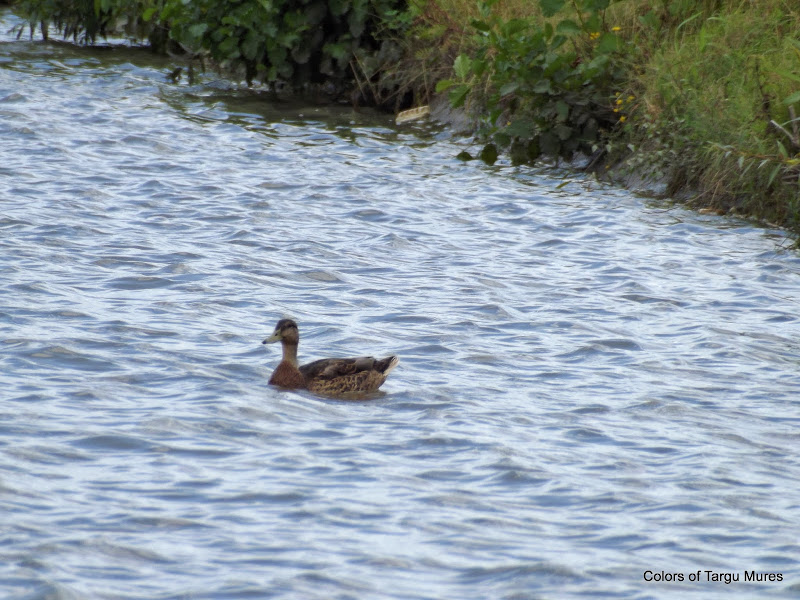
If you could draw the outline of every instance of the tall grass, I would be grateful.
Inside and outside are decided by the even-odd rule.
[[[676,132],[679,147],[684,150],[682,177],[700,188],[704,204],[797,227],[798,162],[795,158],[800,150],[800,139],[781,132],[774,124],[785,125],[788,132],[797,131],[789,121],[800,103],[790,101],[800,88],[800,6],[776,0],[760,0],[727,4],[710,14],[707,10],[694,12],[691,22],[683,21],[666,34],[639,59],[631,57],[638,76],[630,84],[638,88],[641,107],[639,123],[660,123]],[[634,120],[629,133],[641,142],[649,130]]]

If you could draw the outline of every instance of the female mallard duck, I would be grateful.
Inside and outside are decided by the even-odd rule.
[[[305,388],[316,394],[329,395],[337,395],[374,392],[381,386],[393,368],[398,364],[399,360],[395,355],[378,360],[371,357],[323,359],[298,367],[297,350],[299,342],[299,331],[296,323],[290,319],[283,319],[278,322],[272,335],[263,341],[264,344],[281,341],[283,354],[282,359],[269,380],[270,384],[285,388]]]

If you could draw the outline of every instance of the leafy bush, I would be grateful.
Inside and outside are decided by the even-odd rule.
[[[483,121],[483,131],[493,140],[484,150],[484,157],[497,156],[492,147],[508,148],[514,162],[533,161],[541,155],[570,157],[577,149],[592,153],[602,133],[625,119],[612,100],[612,91],[624,77],[616,59],[622,44],[616,28],[606,31],[604,12],[611,0],[574,0],[575,19],[565,18],[552,22],[550,18],[559,13],[565,4],[564,0],[540,0],[540,7],[545,20],[531,18],[502,20],[492,14],[492,7],[498,0],[479,2],[482,19],[471,22],[476,34],[477,50],[472,58],[462,54],[454,62],[455,79],[440,81],[436,91],[449,90],[450,103],[457,108],[468,101],[477,103],[488,116]]]
[[[103,37],[115,33],[122,33],[138,39],[146,39],[152,32],[152,27],[141,18],[144,11],[158,0],[139,0],[133,1],[111,0],[21,0],[15,4],[15,9],[29,22],[31,34],[38,25],[44,37],[48,38],[50,26],[67,38],[84,43],[94,43],[98,37]]]
[[[211,57],[216,63],[241,72],[247,80],[282,81],[297,85],[354,79],[351,64],[355,56],[392,58],[389,48],[410,22],[405,0],[136,0],[19,0],[18,9],[34,28],[40,22],[44,32],[50,25],[67,37],[93,44],[96,38],[120,31],[141,39],[148,39],[160,51],[170,44],[188,51]]]
[[[300,83],[347,79],[352,77],[350,65],[356,51],[377,52],[387,40],[379,37],[383,22],[396,16],[405,3],[401,0],[218,0],[198,0],[188,3],[181,0],[165,0],[162,10],[152,9],[144,14],[147,19],[156,18],[169,25],[171,39],[194,51],[205,50],[216,62],[242,67],[248,81],[258,78],[270,82],[279,80]]]

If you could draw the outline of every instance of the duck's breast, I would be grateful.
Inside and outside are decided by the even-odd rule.
[[[306,382],[303,376],[297,368],[297,367],[288,362],[282,361],[274,371],[269,381],[270,384],[285,388],[306,388]]]

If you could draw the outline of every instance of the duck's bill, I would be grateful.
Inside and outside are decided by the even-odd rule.
[[[277,342],[281,340],[281,336],[279,332],[274,332],[272,335],[267,338],[263,340],[262,344],[265,344]]]

